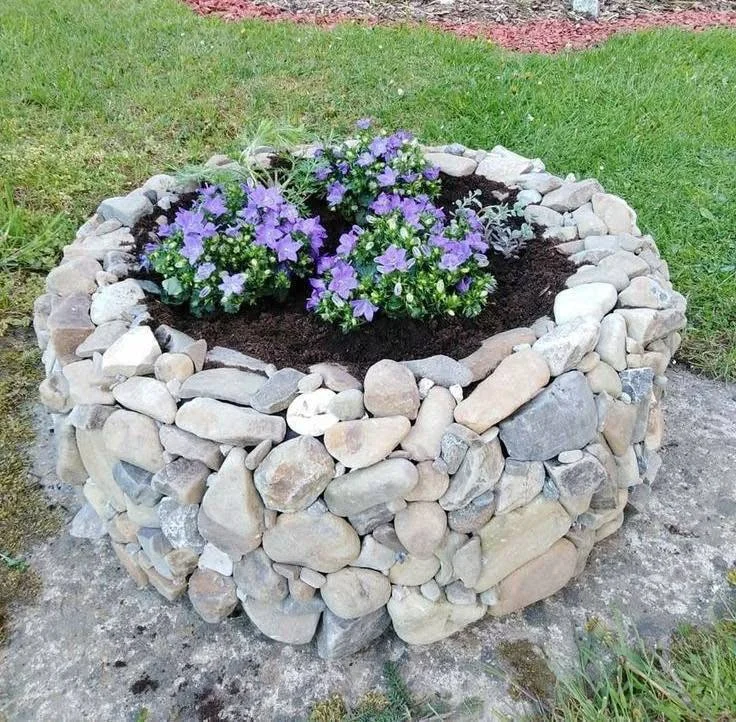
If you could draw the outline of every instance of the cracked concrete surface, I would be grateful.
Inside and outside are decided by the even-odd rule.
[[[666,408],[667,436],[663,465],[646,511],[629,510],[622,530],[595,547],[585,572],[558,595],[502,620],[485,619],[442,643],[411,649],[389,633],[368,650],[344,661],[327,662],[318,658],[312,645],[295,649],[263,638],[242,615],[215,626],[206,625],[192,610],[186,598],[169,604],[150,589],[139,591],[120,568],[108,543],[76,541],[66,533],[35,548],[29,559],[43,577],[44,589],[35,604],[14,610],[8,646],[0,651],[0,715],[12,721],[134,720],[142,708],[149,711],[149,720],[249,720],[281,722],[305,719],[313,702],[337,691],[351,702],[380,683],[382,661],[395,659],[414,693],[437,692],[458,702],[469,696],[480,697],[486,706],[481,719],[518,718],[525,708],[510,696],[498,647],[503,640],[528,640],[543,650],[553,670],[562,674],[576,663],[576,635],[591,616],[615,624],[618,617],[635,625],[642,637],[662,642],[682,622],[707,622],[736,599],[725,573],[736,561],[736,385],[716,382],[679,370],[671,372]],[[49,418],[39,411],[40,436],[34,467],[53,500],[66,508],[70,519],[79,502],[55,480],[48,436]]]

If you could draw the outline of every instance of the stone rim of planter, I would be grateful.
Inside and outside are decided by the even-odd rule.
[[[391,627],[407,644],[431,644],[484,617],[507,615],[554,593],[582,571],[592,546],[621,527],[624,507],[653,481],[661,463],[665,371],[681,340],[687,302],[673,287],[654,240],[638,230],[635,211],[592,179],[559,178],[546,172],[543,164],[498,146],[487,152],[453,145],[424,148],[431,161],[449,175],[478,174],[517,188],[527,219],[546,226],[545,234],[578,268],[554,299],[553,317],[488,337],[469,357],[379,361],[359,380],[336,364],[314,364],[306,374],[194,339],[171,327],[151,328],[145,305],[145,283],[128,277],[135,264],[131,227],[143,216],[169,207],[188,187],[170,175],[156,175],[130,194],[104,201],[64,250],[63,262],[49,273],[46,293],[35,302],[34,325],[46,372],[39,394],[54,418],[58,478],[78,487],[85,503],[71,524],[71,534],[88,539],[109,536],[116,556],[139,587],[150,585],[170,601],[187,593],[194,608],[209,624],[224,620],[239,603],[260,633],[287,644],[306,644],[316,637],[318,654],[328,659],[353,654]],[[216,155],[207,164],[224,168],[236,162]],[[261,151],[252,161],[267,165],[270,155]]]

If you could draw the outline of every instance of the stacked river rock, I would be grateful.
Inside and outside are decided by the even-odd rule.
[[[493,336],[467,358],[434,357],[409,361],[380,360],[360,381],[337,364],[319,363],[306,372],[274,366],[226,348],[213,348],[170,327],[151,328],[144,301],[147,284],[126,277],[135,264],[130,229],[141,217],[169,207],[183,189],[171,176],[156,176],[129,196],[106,200],[65,249],[62,264],[47,276],[47,293],[37,300],[34,323],[46,369],[40,397],[53,414],[60,479],[79,486],[86,502],[72,523],[72,534],[95,539],[108,534],[120,563],[141,588],[150,584],[169,601],[186,595],[204,620],[219,623],[240,604],[255,627],[270,638],[290,644],[307,644],[316,634],[318,654],[331,659],[365,647],[390,625],[409,644],[433,643],[484,617],[509,614],[556,592],[582,571],[591,547],[621,527],[626,502],[643,498],[660,465],[664,375],[685,324],[685,299],[673,290],[653,239],[639,232],[633,210],[593,180],[560,179],[543,171],[543,166],[499,147],[488,153],[454,146],[426,149],[431,161],[453,175],[477,174],[518,187],[528,220],[543,225],[578,268],[555,299],[553,317]]]

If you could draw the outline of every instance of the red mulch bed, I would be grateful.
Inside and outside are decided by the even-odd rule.
[[[736,3],[732,0],[711,0],[701,3],[684,0],[662,0],[658,2],[635,0],[609,0],[601,3],[601,14],[597,21],[583,19],[570,12],[565,0],[541,0],[529,3],[520,3],[516,0],[459,0],[427,2],[420,0],[398,3],[385,0],[273,0],[266,2],[247,0],[183,0],[201,15],[216,14],[229,21],[247,18],[288,21],[330,28],[341,23],[358,23],[372,26],[397,22],[424,22],[432,27],[464,37],[485,38],[507,49],[525,52],[554,53],[568,49],[582,49],[596,45],[617,33],[660,27],[676,27],[696,31],[719,26],[736,27]]]

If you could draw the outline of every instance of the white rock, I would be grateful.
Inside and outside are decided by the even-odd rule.
[[[90,310],[90,318],[94,324],[98,325],[123,318],[126,311],[140,303],[146,297],[138,282],[133,279],[126,280],[106,286],[95,293],[92,299]]]
[[[121,405],[133,411],[137,411],[165,424],[173,424],[177,410],[176,402],[163,383],[154,379],[143,377],[132,377],[114,387],[112,391],[115,400]]]
[[[562,226],[563,219],[560,213],[542,205],[527,205],[524,211],[525,220],[529,223],[535,223],[544,226],[551,227]]]
[[[167,352],[158,357],[154,365],[154,373],[156,378],[165,383],[175,380],[181,383],[194,373],[194,365],[192,360],[187,354],[181,353],[171,353]]]
[[[102,357],[102,369],[104,374],[110,376],[120,375],[129,377],[139,375],[145,375],[153,372],[155,360],[161,355],[161,350],[150,328],[146,326],[139,326],[131,329],[115,341],[105,352]]]
[[[338,423],[340,419],[330,411],[331,404],[338,394],[327,388],[321,388],[314,391],[299,395],[289,406],[286,413],[286,424],[297,434],[308,436],[321,436],[331,427]]]
[[[455,420],[480,434],[508,416],[529,400],[549,382],[550,372],[546,361],[534,349],[516,353],[504,358],[493,373],[478,385],[474,391],[455,408]]]
[[[405,416],[391,416],[393,417],[374,418],[352,421],[340,422],[330,427],[324,435],[324,443],[331,455],[347,467],[355,469],[370,466],[383,459],[397,447],[410,430],[411,424]]]
[[[606,234],[608,230],[604,221],[594,213],[591,204],[586,204],[573,211],[573,218],[578,230],[578,237],[582,239],[586,238],[590,236]]]
[[[441,506],[435,502],[421,501],[408,504],[406,508],[398,512],[394,520],[395,531],[400,541],[409,553],[421,559],[432,557],[443,538],[447,527],[447,517]]]
[[[460,177],[470,175],[476,170],[478,164],[474,159],[443,152],[437,153],[433,152],[425,153],[425,157],[428,163],[439,168],[445,174],[456,177]]]
[[[660,282],[653,278],[644,276],[640,276],[632,279],[629,287],[622,291],[619,296],[619,307],[640,308],[663,309],[668,308],[673,305],[673,295],[668,289],[664,288]]]
[[[455,400],[447,389],[439,386],[430,389],[421,406],[416,421],[410,431],[401,443],[401,448],[409,452],[413,460],[418,461],[430,460],[439,456],[441,439],[445,429],[453,420],[453,414],[456,404]]]
[[[198,561],[198,568],[203,569],[209,569],[225,576],[232,576],[233,570],[233,561],[226,553],[219,549],[214,545],[208,542],[205,545],[201,555]]]
[[[235,403],[241,405],[250,405],[252,398],[264,385],[267,381],[266,377],[260,374],[225,367],[204,370],[189,376],[183,381],[180,391],[180,398],[205,397]]]
[[[164,462],[162,454],[163,450],[159,439],[158,428],[155,422],[150,418],[134,411],[119,410],[111,414],[105,422],[102,432],[105,444],[113,456],[154,473],[163,468]]]
[[[119,338],[128,331],[128,326],[124,321],[116,320],[98,326],[76,349],[76,355],[82,358],[90,358],[96,353],[103,353]]]
[[[404,642],[414,645],[428,644],[439,641],[454,634],[468,625],[482,618],[487,610],[483,604],[461,605],[453,604],[444,600],[432,601],[421,594],[418,589],[394,589],[387,606],[396,633]]]
[[[595,319],[586,318],[576,318],[558,325],[551,331],[536,341],[533,347],[534,351],[541,355],[546,360],[552,376],[557,376],[576,367],[586,354],[594,349],[598,340],[600,325]]]
[[[604,222],[608,228],[609,233],[614,234],[626,233],[631,235],[636,227],[637,218],[635,213],[624,200],[617,196],[605,193],[597,193],[592,196],[592,202],[593,210]]]
[[[606,363],[617,371],[625,370],[626,366],[626,341],[627,333],[626,322],[619,314],[608,314],[601,322],[599,339],[595,349],[602,361]]]
[[[557,294],[554,304],[554,316],[557,324],[561,324],[579,317],[590,317],[599,322],[616,304],[618,296],[617,290],[613,285],[605,283],[591,283],[564,290]]]
[[[418,413],[420,398],[414,375],[409,368],[393,360],[386,359],[373,364],[367,371],[364,380],[364,391],[363,402],[367,410],[376,417],[404,416],[410,419],[415,419]]]
[[[336,572],[328,574],[326,582],[320,589],[321,596],[328,608],[335,614],[344,619],[353,619],[364,616],[379,609],[385,605],[391,595],[391,585],[388,579],[378,571],[353,567],[346,567]]]
[[[603,190],[597,180],[590,179],[577,182],[566,182],[558,188],[548,193],[543,197],[542,205],[562,213],[569,211],[573,211],[591,201],[592,195]]]
[[[282,417],[262,414],[251,409],[207,398],[196,398],[180,406],[175,420],[177,426],[197,436],[224,444],[230,444],[234,446],[255,446],[267,438],[278,444],[284,439],[286,432],[286,423]]]
[[[203,497],[199,513],[199,531],[205,539],[236,560],[259,547],[264,529],[263,503],[254,485],[251,472],[245,468],[245,453],[243,449],[234,448],[230,452],[217,473],[212,479]]]
[[[517,154],[499,145],[494,147],[479,164],[475,173],[489,179],[511,185],[516,183],[521,175],[527,173],[533,169],[534,165],[533,161]]]

